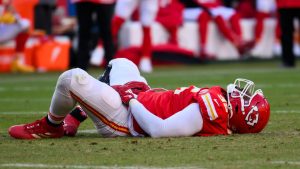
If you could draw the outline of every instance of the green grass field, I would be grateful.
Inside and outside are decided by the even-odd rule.
[[[103,138],[96,134],[92,122],[88,120],[82,124],[76,137],[72,138],[65,137],[58,139],[36,140],[32,141],[24,140],[16,140],[9,137],[7,130],[10,125],[31,122],[45,115],[48,109],[57,78],[60,73],[12,74],[0,74],[0,168],[50,168],[101,169],[116,168],[120,169],[171,168],[233,169],[274,168],[300,168],[300,68],[292,69],[285,69],[279,68],[279,61],[262,61],[264,62],[223,63],[189,66],[156,67],[154,73],[145,75],[151,87],[162,87],[172,89],[183,86],[196,85],[201,87],[215,85],[225,86],[236,78],[241,77],[251,79],[255,82],[257,87],[263,89],[271,105],[271,118],[265,130],[258,134],[204,137],[165,138],[161,139],[143,138]],[[89,72],[96,77],[104,70],[93,70]]]

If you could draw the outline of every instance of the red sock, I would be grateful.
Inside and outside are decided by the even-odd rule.
[[[16,52],[22,52],[24,51],[27,40],[29,38],[29,34],[26,32],[22,33],[20,33],[16,38]]]
[[[207,32],[208,24],[210,20],[210,17],[208,13],[207,12],[203,12],[199,15],[198,19],[199,31],[200,38],[199,39],[202,46],[205,46],[207,41]]]
[[[240,22],[240,15],[237,13],[234,14],[234,16],[233,14],[229,20],[230,23],[233,31],[234,31],[237,36],[241,37],[242,34]]]
[[[264,21],[267,17],[268,16],[267,13],[259,12],[257,12],[256,17],[255,33],[255,39],[258,40],[261,38],[263,30],[263,27]]]
[[[61,116],[55,115],[49,112],[47,116],[47,120],[51,123],[55,125],[60,125],[63,121],[65,117],[66,116]]]
[[[149,26],[144,26],[142,27],[143,31],[143,38],[141,50],[142,57],[151,57],[152,40],[151,37],[151,30]]]
[[[173,44],[177,45],[178,43],[177,39],[177,35],[178,27],[172,27],[168,29],[170,36],[169,41],[172,45]]]
[[[122,26],[125,21],[125,19],[118,16],[114,16],[112,20],[112,35],[115,40],[117,40],[119,31],[120,31],[121,26]]]
[[[226,24],[224,19],[220,16],[217,16],[215,19],[215,21],[217,25],[217,26],[221,32],[224,36],[226,38],[235,44],[236,44],[236,38],[234,36],[233,32],[231,32],[229,28]]]

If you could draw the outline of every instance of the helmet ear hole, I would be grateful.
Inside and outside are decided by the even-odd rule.
[[[236,114],[238,111],[238,105],[236,105],[235,110]]]

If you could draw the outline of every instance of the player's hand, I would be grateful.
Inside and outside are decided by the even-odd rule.
[[[119,94],[123,103],[127,105],[128,105],[130,100],[133,99],[137,98],[137,95],[141,92],[143,92],[148,90],[151,88],[148,85],[142,82],[141,82],[131,81],[133,82],[129,82],[123,85],[118,85],[112,86]]]
[[[130,82],[129,82],[123,85],[124,89],[131,89],[133,93],[137,95],[141,92],[144,92],[149,90],[151,88],[146,84],[142,82],[132,81]]]
[[[122,102],[126,105],[129,105],[129,101],[132,99],[136,99],[137,97],[137,95],[133,93],[134,92],[130,89],[127,90],[122,93],[122,95],[120,95],[121,97]]]
[[[137,94],[136,94],[132,91],[133,90],[129,88],[125,88],[127,87],[123,85],[114,85],[116,86],[112,86],[119,94],[123,103],[126,105],[128,105],[130,100],[133,99],[137,98]]]

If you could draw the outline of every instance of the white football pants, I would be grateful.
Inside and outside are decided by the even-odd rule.
[[[130,134],[128,127],[128,118],[129,114],[127,108],[122,103],[119,94],[110,86],[98,80],[90,75],[82,69],[76,68],[67,71],[60,75],[59,79],[58,79],[55,91],[53,95],[50,107],[50,111],[53,115],[60,116],[66,116],[74,107],[78,103],[93,121],[98,133],[105,137],[125,136],[129,136]],[[130,81],[136,81],[147,82],[140,74],[135,64],[126,59],[115,59],[109,63],[113,65],[110,74],[111,85],[124,84]]]

